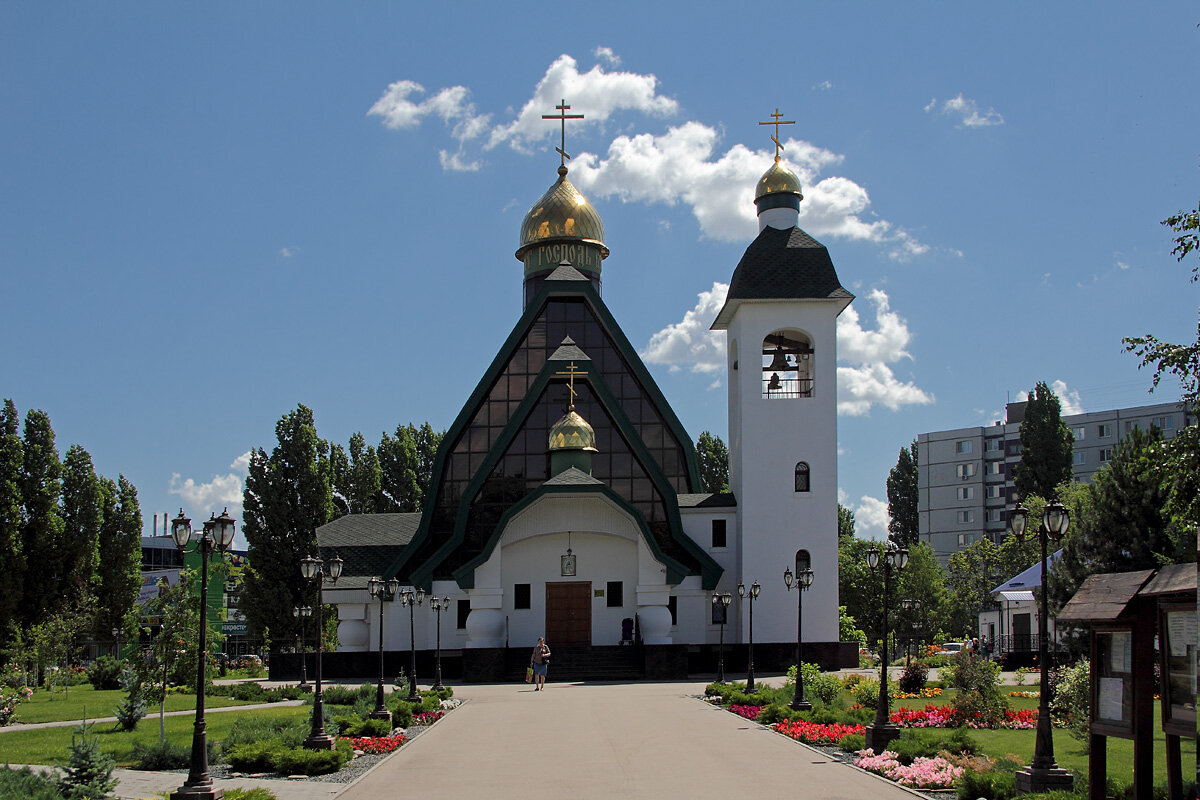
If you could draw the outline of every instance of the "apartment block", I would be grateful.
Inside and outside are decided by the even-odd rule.
[[[953,553],[985,537],[998,543],[1006,535],[1007,511],[1014,503],[1013,469],[1021,461],[1020,428],[1027,403],[1008,403],[1004,423],[919,434],[918,439],[919,528],[921,540],[930,544],[940,562],[945,565]],[[1195,423],[1177,402],[1063,416],[1063,420],[1074,435],[1073,470],[1075,481],[1090,481],[1093,475],[1112,458],[1117,444],[1134,428],[1158,427],[1168,439],[1186,425]]]

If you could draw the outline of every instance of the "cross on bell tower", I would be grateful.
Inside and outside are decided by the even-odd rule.
[[[795,124],[795,121],[791,121],[781,120],[782,115],[777,107],[775,113],[768,115],[774,117],[773,121],[759,122],[759,125],[775,125],[775,133],[770,137],[776,146],[775,161],[780,162],[780,154],[784,148],[779,139],[779,125]]]
[[[571,157],[565,150],[565,122],[569,119],[584,119],[584,114],[578,114],[570,115],[565,112],[571,109],[570,105],[566,104],[565,99],[561,99],[560,104],[554,107],[561,113],[554,115],[542,115],[542,119],[546,120],[551,119],[560,120],[562,129],[561,134],[561,146],[556,148],[556,152],[560,153],[561,159],[560,167],[565,168],[565,160],[569,160]]]

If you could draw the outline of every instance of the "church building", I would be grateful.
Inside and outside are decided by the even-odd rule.
[[[602,665],[621,665],[628,674],[672,678],[715,669],[718,642],[723,641],[729,666],[744,665],[751,640],[758,669],[785,669],[795,658],[799,588],[785,585],[784,573],[810,567],[815,577],[802,602],[805,659],[833,668],[857,661],[856,645],[838,642],[836,319],[854,298],[840,284],[827,249],[797,226],[802,193],[799,179],[780,162],[778,136],[776,157],[756,186],[759,232],[732,273],[728,297],[711,328],[727,336],[729,493],[704,493],[691,438],[602,298],[602,268],[610,254],[600,214],[569,180],[565,150],[556,180],[523,218],[516,257],[523,267],[524,311],[443,438],[421,513],[346,516],[317,530],[322,557],[341,556],[344,576],[325,590],[326,602],[338,605],[339,653],[406,654],[412,642],[425,659],[434,648],[459,661],[466,680],[498,680],[524,668],[530,647],[543,635],[556,655],[552,675],[603,676]],[[424,595],[450,600],[443,613],[378,601],[367,592],[370,577],[394,578]],[[714,593],[731,595],[731,604],[714,603]],[[570,119],[565,102],[554,119]]]

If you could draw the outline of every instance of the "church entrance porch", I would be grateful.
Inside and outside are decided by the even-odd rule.
[[[591,583],[587,581],[576,582],[546,582],[546,588],[545,637],[553,652],[556,646],[583,645],[591,645],[591,610],[592,598]]]

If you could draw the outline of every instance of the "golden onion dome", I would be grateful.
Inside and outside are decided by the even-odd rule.
[[[755,197],[756,201],[767,195],[774,194],[793,194],[803,199],[800,181],[794,173],[782,165],[777,157],[775,162],[761,177],[756,188]]]
[[[564,450],[579,450],[596,452],[594,430],[579,414],[572,409],[557,421],[552,427],[549,434],[549,448],[550,452]]]
[[[537,201],[524,218],[521,229],[520,244],[517,254],[518,259],[529,246],[543,242],[555,240],[569,240],[586,242],[600,246],[602,257],[607,257],[609,251],[604,245],[604,226],[598,212],[568,179],[566,166],[560,166],[558,170],[559,178],[551,188]]]

